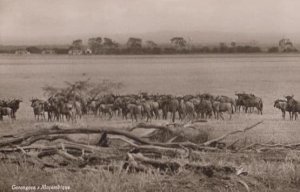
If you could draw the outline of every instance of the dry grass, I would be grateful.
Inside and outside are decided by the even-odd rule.
[[[71,172],[65,169],[53,170],[43,170],[30,166],[1,163],[0,166],[1,173],[0,178],[0,187],[2,191],[10,191],[12,185],[33,185],[37,186],[45,184],[50,185],[59,185],[70,186],[72,191],[107,191],[111,192],[128,191],[138,192],[143,191],[223,191],[245,191],[244,187],[236,183],[231,183],[227,180],[213,177],[209,178],[206,176],[189,172],[183,170],[173,175],[162,174],[157,171],[150,173],[128,173],[121,169],[121,164],[118,164],[120,168],[116,171],[112,172],[102,169],[95,171],[85,171]],[[219,160],[207,162],[202,160],[201,164],[230,165],[236,165],[240,163],[248,172],[251,177],[244,177],[251,188],[259,192],[273,191],[278,192],[288,192],[297,191],[300,186],[300,166],[290,161],[276,162],[265,162],[261,160],[249,157],[251,163],[243,164],[243,159],[235,158],[234,161],[224,161],[220,156]],[[228,158],[223,154],[224,159]]]

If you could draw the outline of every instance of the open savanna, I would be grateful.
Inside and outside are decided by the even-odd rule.
[[[225,121],[211,119],[208,123],[214,128],[210,134],[211,138],[219,136],[229,131],[242,128],[262,120],[265,122],[244,134],[228,138],[228,142],[240,138],[242,143],[256,142],[295,143],[300,142],[300,120],[292,121],[282,119],[281,112],[273,107],[274,100],[284,96],[294,94],[296,99],[300,97],[300,55],[296,54],[259,54],[235,55],[187,55],[165,56],[52,56],[31,55],[27,56],[0,55],[0,98],[21,98],[23,101],[17,114],[17,121],[11,122],[7,119],[0,123],[0,135],[11,133],[21,132],[48,126],[53,123],[41,122],[35,122],[29,100],[34,97],[46,99],[41,87],[48,85],[60,87],[65,85],[65,80],[70,82],[89,79],[94,82],[106,79],[122,83],[126,85],[115,93],[119,94],[136,93],[140,91],[146,91],[150,93],[167,93],[178,95],[204,93],[210,93],[216,95],[226,95],[235,98],[234,92],[243,92],[252,93],[262,98],[264,103],[263,115],[238,113],[233,115],[232,120],[228,120],[228,116],[224,115]],[[19,169],[14,165],[1,164],[0,168],[2,173],[0,177],[0,187],[9,190],[12,184],[59,184],[70,185],[74,191],[180,191],[184,188],[171,188],[167,182],[171,179],[163,175],[157,174],[137,174],[129,176],[121,172],[112,174],[104,170],[98,173],[92,173],[44,172],[39,170],[24,167]],[[300,181],[300,170],[299,166],[290,161],[278,162],[267,162],[249,157],[246,166],[250,174],[254,175],[265,181],[265,188],[261,191],[296,191]],[[85,117],[76,123],[67,126],[82,127],[93,125],[112,125],[118,127],[129,127],[132,121],[115,118],[109,121],[104,119],[91,117]],[[236,163],[236,161],[228,158],[223,154],[222,158],[217,158],[212,162],[218,164]],[[194,182],[183,189],[187,191],[193,190]],[[216,190],[224,191],[231,190],[225,188]],[[179,174],[175,179],[178,183]],[[239,166],[244,162],[238,161]],[[144,134],[140,130],[137,134]]]

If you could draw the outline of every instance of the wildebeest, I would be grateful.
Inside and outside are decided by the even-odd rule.
[[[29,100],[31,101],[31,107],[33,108],[34,116],[36,120],[39,120],[40,116],[45,120],[45,110],[44,101],[37,99],[33,99]]]
[[[111,94],[103,95],[98,97],[82,96],[78,95],[74,96],[70,96],[64,93],[59,93],[55,94],[45,101],[43,105],[37,103],[32,104],[37,119],[44,116],[45,112],[48,112],[48,120],[53,120],[62,121],[65,119],[74,121],[87,113],[84,112],[84,108],[95,115],[97,114],[108,115],[109,119],[115,116],[122,116],[125,120],[130,115],[132,120],[138,121],[138,119],[150,121],[154,118],[170,119],[174,122],[178,118],[181,120],[191,120],[199,117],[204,118],[211,118],[215,111],[215,118],[223,118],[222,113],[227,112],[229,108],[228,105],[230,105],[231,111],[230,116],[233,112],[236,105],[236,101],[230,97],[224,96],[215,96],[209,93],[201,94],[176,96],[169,94],[149,94],[146,92],[142,92],[137,94],[117,95]],[[261,114],[262,112],[262,100],[252,94],[240,94],[238,99],[249,112],[249,108],[256,107]],[[5,104],[12,101],[4,102]],[[212,103],[216,103],[214,107]]]
[[[99,107],[99,112],[102,116],[107,114],[109,115],[109,119],[111,119],[113,115],[113,104],[100,104]]]
[[[12,111],[12,119],[16,119],[16,113],[19,108],[19,106],[22,101],[23,100],[18,99],[15,99],[7,101],[2,100],[0,103],[0,106],[3,107],[9,107]]]
[[[142,109],[142,113],[145,117],[146,115],[146,120],[148,123],[149,119],[151,122],[152,117],[152,113],[151,106],[150,102],[143,100],[141,103]]]
[[[167,119],[168,113],[169,111],[171,114],[172,118],[171,118],[173,123],[174,121],[175,123],[176,113],[177,112],[179,112],[180,108],[179,102],[174,96],[170,95],[165,95],[167,96],[163,96],[160,101],[160,105],[162,110],[163,115],[163,119]],[[178,113],[179,117],[180,119],[182,114]]]
[[[197,115],[197,116],[201,115],[201,118],[211,118],[212,116],[213,111],[212,100],[209,100],[213,98],[208,99],[208,97],[205,98],[199,98],[199,100],[193,100],[195,108]]]
[[[188,120],[195,118],[195,108],[193,102],[189,101],[184,101],[184,99],[181,99],[180,102],[180,108],[181,118],[184,119],[190,119]]]
[[[11,119],[13,119],[13,113],[11,108],[7,107],[0,107],[0,120],[2,121],[3,120],[3,116],[7,116]]]
[[[233,107],[231,103],[226,102],[214,101],[212,105],[213,105],[213,109],[216,119],[220,119],[218,118],[221,117],[223,121],[224,119],[224,118],[222,114],[224,113],[222,112],[228,112],[229,116],[230,121],[231,120],[233,111]]]
[[[289,115],[290,119],[294,118],[292,116],[292,111],[290,107],[289,108],[286,100],[278,99],[274,101],[274,107],[280,109],[282,112],[282,118],[285,119],[286,110],[288,113],[289,111]]]
[[[142,114],[142,106],[138,104],[131,103],[130,102],[127,106],[128,109],[131,117],[132,123],[134,119],[137,121],[138,121],[138,116],[141,116]]]
[[[222,103],[230,103],[232,107],[232,112],[233,114],[236,109],[236,103],[235,99],[231,98],[227,96],[221,95],[222,96],[217,96],[215,99],[215,101],[218,101]]]
[[[159,117],[159,103],[155,101],[151,100],[149,102],[150,104],[152,116],[155,116],[155,119],[158,119]]]
[[[294,98],[293,94],[292,96],[288,96],[284,97],[287,99],[287,107],[290,111],[291,109],[292,115],[291,121],[293,118],[294,117],[295,117],[295,121],[296,120],[298,116],[298,112],[300,112],[300,102],[294,99]]]
[[[97,102],[99,102],[95,99],[92,99],[87,102],[87,107],[88,111],[91,111],[92,112],[94,116],[96,116],[98,111],[97,104],[98,106]]]
[[[75,119],[79,118],[80,120],[82,118],[83,110],[83,108],[81,102],[77,101],[74,101],[73,103],[73,107],[75,110]]]
[[[256,96],[252,94],[241,93],[237,93],[235,94],[239,97],[238,98],[239,103],[242,103],[245,108],[245,112],[247,113],[249,108],[255,107],[257,109],[258,113],[262,115],[263,111],[263,102],[261,98],[257,97]]]

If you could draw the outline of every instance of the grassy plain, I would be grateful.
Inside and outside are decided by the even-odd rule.
[[[208,122],[214,128],[210,136],[214,138],[232,130],[243,128],[263,119],[264,123],[254,129],[239,137],[241,141],[249,143],[254,142],[296,143],[300,141],[300,121],[281,120],[281,112],[273,108],[273,100],[289,94],[294,94],[296,98],[300,98],[300,55],[277,55],[251,54],[249,55],[222,55],[166,56],[36,56],[18,56],[0,55],[0,98],[22,98],[23,102],[17,114],[17,121],[11,122],[7,119],[0,123],[0,135],[26,131],[47,126],[52,123],[38,122],[34,121],[29,99],[33,97],[45,98],[41,89],[44,85],[63,86],[65,81],[73,81],[91,78],[91,82],[106,79],[123,82],[125,86],[117,94],[136,93],[141,90],[151,93],[169,93],[177,95],[203,93],[207,92],[218,95],[225,95],[233,97],[235,92],[250,92],[263,98],[264,104],[264,115],[236,113],[231,120],[220,121],[214,120]],[[89,172],[72,173],[67,171],[45,172],[29,167],[21,167],[9,164],[1,164],[0,188],[4,191],[10,191],[11,185],[16,184],[22,185],[57,184],[70,185],[73,191],[227,191],[239,191],[245,188],[226,188],[222,185],[215,184],[210,187],[207,180],[200,182],[201,178],[181,173],[174,176],[162,175],[155,172],[150,174],[139,173],[129,175],[123,172],[112,173],[102,170],[97,173]],[[264,186],[257,186],[256,191],[297,191],[300,187],[300,166],[294,162],[300,155],[291,151],[284,162],[268,162],[250,155],[242,158],[230,158],[225,154],[221,154],[214,159],[206,159],[207,162],[218,164],[233,164],[247,167],[248,172],[263,181]],[[104,124],[121,127],[130,126],[131,122],[115,118],[110,121],[91,117],[85,117],[75,125],[68,125],[77,127]],[[237,137],[230,137],[228,142],[233,141]],[[136,134],[143,134],[141,131]],[[288,157],[293,157],[291,161]]]

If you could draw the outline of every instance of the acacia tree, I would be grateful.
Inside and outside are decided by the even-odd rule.
[[[147,48],[154,49],[152,48],[157,48],[158,46],[155,42],[148,40],[150,41],[146,41],[146,44]]]
[[[65,86],[63,87],[56,87],[47,85],[43,87],[42,88],[44,92],[44,95],[46,95],[50,97],[54,97],[55,96],[60,95],[68,99],[82,100],[86,100],[88,98],[93,98],[93,99],[101,95],[105,94],[109,94],[124,87],[124,84],[120,82],[116,82],[109,80],[105,79],[99,82],[91,82],[90,79],[86,79],[88,80],[81,80],[73,82],[71,82],[65,81]]]
[[[130,48],[134,49],[138,49],[142,47],[142,39],[138,38],[134,38],[132,37],[128,39],[127,43],[127,47]]]
[[[92,52],[92,53],[97,54],[99,54],[101,51],[101,46],[102,48],[101,42],[102,44],[102,38],[100,37],[95,37],[97,38],[92,38],[88,39],[88,45]]]
[[[80,39],[76,39],[78,40],[74,40],[72,43],[72,48],[77,49],[82,49],[83,45],[83,41]]]
[[[222,54],[223,53],[228,51],[228,47],[227,47],[226,43],[222,42],[219,44],[219,50]]]
[[[118,46],[118,44],[112,40],[113,39],[107,38],[105,36],[103,44],[104,47],[110,49],[119,47]]]
[[[187,41],[182,37],[174,37],[170,40],[172,45],[173,45],[178,49],[182,49],[186,47],[187,43]]]

